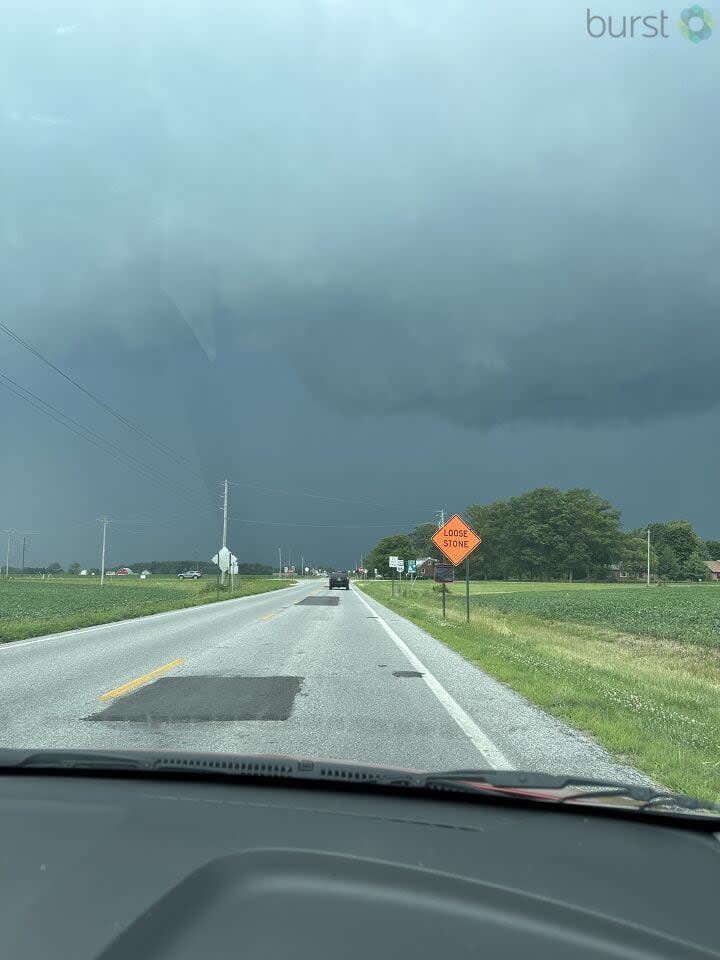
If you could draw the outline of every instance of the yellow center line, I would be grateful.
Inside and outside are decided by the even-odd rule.
[[[99,699],[103,701],[118,697],[150,681],[164,672],[185,663],[185,659],[180,658],[161,666],[102,695]]]
[[[273,612],[267,614],[262,617],[261,618],[262,621],[266,621],[273,617],[274,616]]]

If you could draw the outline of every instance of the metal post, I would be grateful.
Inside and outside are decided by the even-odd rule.
[[[647,535],[647,585],[650,586],[650,529],[648,526]]]
[[[24,576],[25,563],[25,559],[26,541],[27,537],[23,535],[22,556],[22,560],[21,575]]]
[[[101,562],[101,585],[104,585],[105,569],[106,541],[106,533],[108,518],[105,516],[102,520],[103,528]]]
[[[444,580],[442,586],[442,619],[444,620],[446,617],[446,585]]]
[[[466,622],[469,623],[470,621],[470,591],[469,562],[469,557],[467,557],[465,561],[466,587]]]
[[[228,480],[225,478],[224,485],[224,496],[223,519],[223,531],[222,546],[224,550],[227,545],[228,506]],[[222,569],[221,578],[221,583],[225,584],[225,571]]]
[[[7,537],[6,564],[6,570],[5,572],[6,580],[9,576],[9,563],[10,545],[13,534],[12,529],[7,531]]]
[[[394,572],[395,568],[393,567],[391,570],[391,594],[394,598],[394,580],[395,582]]]
[[[279,578],[282,579],[282,564],[281,551],[281,547],[278,548],[279,560]]]

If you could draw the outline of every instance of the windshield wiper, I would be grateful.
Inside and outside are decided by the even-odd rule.
[[[425,791],[454,792],[489,800],[494,797],[559,805],[610,806],[638,812],[660,812],[668,814],[703,813],[714,819],[720,816],[720,805],[653,787],[570,775],[555,775],[538,772],[477,769],[438,771],[429,772],[336,760],[273,755],[145,750],[38,750],[0,749],[0,772],[28,771],[47,772],[54,771],[124,775],[218,777],[238,779],[276,779],[298,782],[330,782],[352,786],[373,786]]]
[[[613,798],[628,801],[631,808],[639,810],[690,811],[705,812],[720,815],[720,804],[640,784],[622,784],[614,781],[576,776],[556,775],[524,771],[453,770],[428,774],[424,779],[424,785],[432,789],[442,789],[479,794],[498,793],[515,796],[522,796],[559,804],[600,802]]]

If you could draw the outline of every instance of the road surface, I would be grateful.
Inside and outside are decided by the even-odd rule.
[[[427,769],[473,767],[532,769],[645,782],[635,771],[616,764],[598,745],[538,710],[418,628],[354,588],[329,592],[326,580],[301,583],[285,590],[0,646],[0,746],[31,748],[150,748],[286,754],[354,760]]]

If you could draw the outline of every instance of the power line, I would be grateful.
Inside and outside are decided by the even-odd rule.
[[[125,451],[112,441],[104,437],[63,412],[54,405],[44,400],[0,371],[0,383],[10,392],[62,425],[73,433],[107,454],[125,466],[133,465],[145,478],[165,485],[169,484],[175,488],[175,492],[192,504],[197,495],[182,487],[173,479],[155,470],[133,455]]]
[[[318,494],[302,491],[270,487],[264,485],[257,481],[229,481],[233,485],[239,485],[257,488],[264,492],[272,494],[298,496],[330,502],[344,503],[377,507],[384,509],[393,509],[402,508],[403,505],[397,504],[381,504],[373,501],[358,499],[330,496],[322,494]]]
[[[89,390],[47,358],[39,351],[0,320],[0,329],[39,360],[45,364],[108,413],[176,463],[186,469],[190,468],[197,477],[203,479],[200,474],[195,473],[190,462],[157,439],[127,417],[117,411],[110,405]]]
[[[417,521],[404,521],[392,520],[380,522],[370,523],[328,524],[304,523],[288,523],[280,521],[262,520],[250,520],[233,517],[230,517],[231,521],[246,524],[285,527],[328,528],[337,529],[367,529],[392,526],[403,527],[417,525]]]

